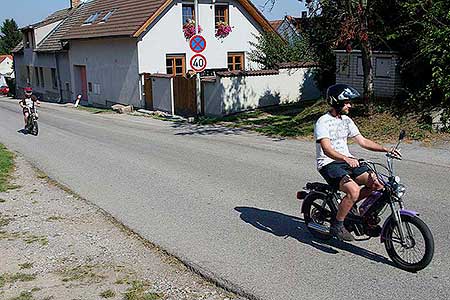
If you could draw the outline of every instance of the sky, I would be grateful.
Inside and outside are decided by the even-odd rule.
[[[21,27],[40,21],[53,12],[70,6],[70,0],[0,0],[0,24],[2,24],[4,20],[13,18],[18,24]],[[271,5],[269,4],[264,9],[264,4],[269,0],[251,0],[263,13],[268,20],[282,19],[285,15],[300,16],[301,12],[304,8],[303,4],[296,0],[277,0],[275,6],[270,10]]]

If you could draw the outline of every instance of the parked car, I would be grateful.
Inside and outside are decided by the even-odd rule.
[[[9,91],[9,87],[7,86],[1,86],[0,89],[0,94],[4,95],[8,95]]]

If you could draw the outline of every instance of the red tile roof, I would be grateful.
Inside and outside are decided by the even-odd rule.
[[[7,58],[11,58],[9,59],[13,60],[13,56],[11,55],[0,55],[0,63],[1,63]]]
[[[63,39],[74,39],[117,36],[131,36],[168,0],[94,0],[82,5],[79,9],[73,21],[73,25]],[[99,16],[92,24],[86,25],[84,23],[88,18],[96,12],[100,12]],[[114,9],[114,12],[106,22],[102,23],[100,21],[106,14]]]
[[[284,20],[271,20],[273,21],[269,21],[270,25],[272,26],[274,30],[278,30],[279,26],[283,23]]]

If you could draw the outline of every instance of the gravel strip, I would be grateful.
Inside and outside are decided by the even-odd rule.
[[[206,299],[211,300],[244,299],[219,288],[192,272],[177,260],[126,230],[94,206],[52,183],[45,175],[35,171],[21,156],[17,156],[13,182],[18,188],[0,194],[0,299],[40,299],[44,300],[57,299],[126,299],[130,300],[169,299]]]

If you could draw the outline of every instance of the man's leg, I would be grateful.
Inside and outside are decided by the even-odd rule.
[[[360,193],[360,188],[358,184],[354,181],[347,175],[341,180],[339,189],[346,194],[339,205],[338,212],[336,218],[337,221],[344,221],[346,216],[353,206],[359,199]]]
[[[339,240],[352,241],[355,239],[349,231],[344,227],[344,221],[346,216],[353,206],[359,199],[360,189],[359,185],[355,181],[354,182],[348,174],[342,178],[340,182],[339,189],[347,195],[344,197],[339,205],[338,210],[335,221],[330,229],[331,233],[339,239]]]
[[[373,191],[379,190],[383,188],[383,184],[380,183],[373,172],[366,172],[362,174],[355,178],[356,183],[360,185],[364,185],[365,186],[361,189],[358,201],[359,201],[369,196],[372,192]]]

